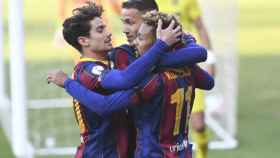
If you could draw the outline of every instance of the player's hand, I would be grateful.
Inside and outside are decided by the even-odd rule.
[[[67,80],[68,76],[67,74],[60,70],[55,70],[50,72],[49,72],[47,76],[47,82],[49,83],[53,83],[60,87],[64,88],[64,82]]]
[[[183,34],[181,26],[179,25],[175,28],[174,29],[175,23],[174,19],[166,29],[162,29],[162,21],[160,18],[158,22],[157,33],[157,38],[163,41],[168,45],[170,46],[181,40],[181,38],[180,38],[182,35]]]

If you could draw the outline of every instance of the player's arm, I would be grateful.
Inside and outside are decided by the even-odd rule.
[[[88,89],[77,81],[68,78],[67,74],[61,71],[56,71],[54,72],[50,72],[48,75],[47,79],[49,83],[53,83],[60,87],[65,88],[66,92],[81,103],[92,111],[97,113],[102,116],[109,114],[112,112],[117,111],[130,105],[137,103],[137,98],[136,94],[137,88],[129,90],[124,91],[120,91],[107,96],[102,95],[98,93],[92,91]]]
[[[184,36],[184,37],[187,42],[185,46],[183,48],[176,50],[173,52],[166,53],[161,56],[160,65],[160,67],[171,67],[176,68],[193,65],[197,63],[206,61],[207,57],[207,50],[203,47],[197,44],[196,45],[196,41],[193,36],[189,35]]]
[[[165,53],[164,52],[168,47],[168,45],[164,42],[160,40],[156,40],[158,41],[142,56],[129,65],[126,69],[122,70],[118,70],[116,69],[108,71],[102,74],[101,81],[101,86],[105,88],[106,89],[111,89],[115,90],[122,89],[126,89],[130,88],[135,85],[151,72],[154,67],[158,61],[161,54]]]
[[[167,28],[167,29],[162,30],[162,22],[160,19],[159,22],[157,30],[157,37],[158,39],[150,49],[142,56],[129,65],[125,70],[115,70],[109,71],[103,75],[102,74],[101,83],[102,87],[113,90],[126,89],[133,87],[135,85],[151,72],[153,68],[157,63],[158,62],[160,57],[168,47],[172,45],[178,41],[178,37],[182,35],[181,28],[182,27],[178,26],[174,29],[173,28],[175,24],[174,20],[171,23]]]
[[[68,79],[64,82],[64,87],[67,93],[80,102],[92,111],[102,116],[104,116],[113,112],[116,111],[120,110],[134,103],[134,98],[136,94],[134,89],[123,91],[116,92],[110,95],[106,96],[92,91],[86,88],[78,82],[74,80]]]
[[[88,89],[78,82],[69,78],[64,81],[64,87],[67,93],[80,102],[86,107],[102,116],[109,114],[115,111],[118,111],[125,108],[129,106],[137,106],[141,103],[149,102],[155,96],[160,93],[162,84],[161,80],[159,75],[154,75],[148,82],[143,85],[139,85],[129,90],[126,90],[115,92],[110,95],[102,95],[98,93],[92,91]]]
[[[192,68],[192,71],[196,87],[197,88],[205,90],[211,90],[214,86],[215,85],[214,78],[207,72],[198,66],[196,65],[195,64]]]

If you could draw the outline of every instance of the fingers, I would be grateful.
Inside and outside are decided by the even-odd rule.
[[[60,70],[50,70],[52,71],[48,72],[47,77],[47,82],[48,84],[53,83],[54,83],[56,76],[59,71]]]
[[[170,30],[172,30],[173,29],[175,25],[175,21],[173,20],[172,20],[167,29]]]
[[[178,40],[181,39],[182,35],[183,34],[182,29],[180,25],[179,25],[174,29],[172,31],[173,33]]]
[[[183,32],[182,29],[181,25],[178,25],[177,27],[175,20],[172,20],[166,29],[162,29],[162,27],[163,23],[161,19],[158,22],[157,34],[157,38],[161,39],[163,41],[168,45],[170,46],[175,43],[181,40]]]
[[[52,82],[52,78],[48,77],[46,80],[48,85],[49,84]]]
[[[47,83],[49,84],[54,81],[54,77],[52,73],[48,73],[47,78]]]
[[[175,25],[175,21],[173,19],[172,21],[166,30],[169,30],[177,37],[181,36],[183,32],[182,33],[182,29],[181,25],[179,25],[174,29],[173,29]]]
[[[180,25],[179,25],[172,31],[175,33],[182,32],[182,29]]]
[[[158,21],[157,33],[161,33],[160,32],[162,29],[162,20],[160,18]]]
[[[159,19],[158,24],[158,28],[161,29],[162,29],[162,22],[163,24],[162,19]]]
[[[182,32],[177,32],[176,34],[175,32],[175,36],[179,41],[182,37]]]

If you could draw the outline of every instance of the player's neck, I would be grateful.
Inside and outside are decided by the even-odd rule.
[[[99,60],[107,60],[107,52],[98,52],[88,51],[84,51],[83,56],[84,57],[89,58],[93,58]]]

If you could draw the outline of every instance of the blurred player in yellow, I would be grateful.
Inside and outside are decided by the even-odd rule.
[[[89,1],[94,2],[99,5],[103,6],[103,8],[112,10],[115,14],[120,15],[121,11],[121,0],[57,0],[58,2],[58,9],[59,19],[58,23],[61,24],[70,14],[71,16],[71,12],[73,9],[83,5],[84,4]],[[56,31],[54,39],[54,45],[57,47],[67,47],[67,46],[62,36],[62,27],[58,27],[60,28]],[[108,12],[104,12],[103,17],[102,17],[104,20],[106,24],[108,29],[112,32],[112,26],[107,22],[108,20]],[[80,56],[79,57],[79,53],[73,52],[76,50],[72,50],[71,53],[72,58],[73,58],[75,63],[77,62]],[[113,45],[114,43],[114,37],[113,39]]]
[[[215,56],[211,52],[212,47],[211,44],[210,39],[204,24],[203,25],[202,17],[198,2],[197,0],[156,0],[159,6],[159,10],[163,12],[177,14],[186,32],[190,32],[196,36],[200,43],[208,49],[208,58],[204,67],[212,75],[214,75],[215,69]],[[192,110],[191,123],[193,131],[192,135],[196,145],[195,158],[206,158],[208,149],[208,137],[204,117],[204,108],[205,104],[204,97],[204,92],[197,90],[196,95],[195,102]]]

